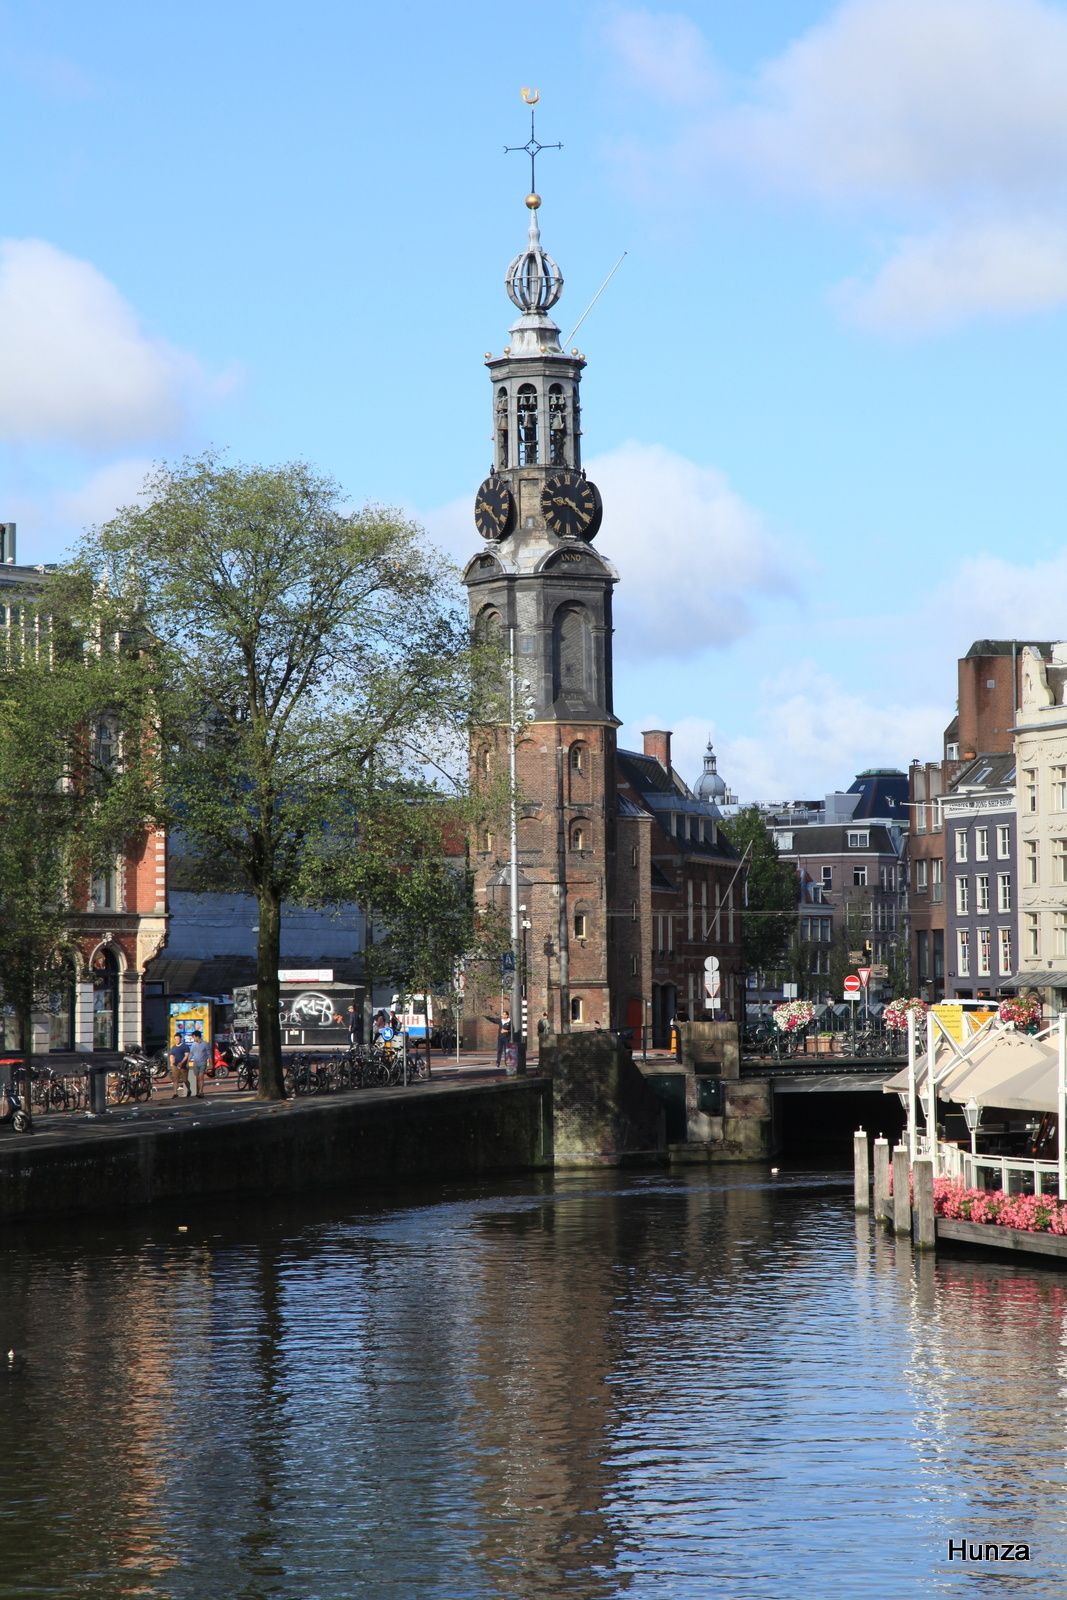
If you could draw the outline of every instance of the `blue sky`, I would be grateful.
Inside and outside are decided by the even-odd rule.
[[[458,560],[475,550],[471,500],[489,461],[489,388],[482,356],[503,346],[512,314],[501,280],[525,233],[526,160],[501,153],[529,130],[519,87],[539,87],[538,136],[566,147],[540,157],[541,235],[567,279],[557,315],[565,337],[622,251],[626,260],[583,327],[585,457],[607,507],[597,546],[618,565],[616,691],[627,743],[648,725],[673,727],[677,764],[692,778],[710,732],[725,776],[744,798],[782,799],[847,786],[858,767],[933,757],[955,701],[955,660],[976,637],[1067,635],[1062,376],[1067,358],[1067,11],[1065,0],[707,0],[691,6],[560,4],[546,11],[486,4],[188,3],[181,7],[0,1],[3,181],[0,197],[0,513],[19,522],[21,560],[55,559],[82,528],[134,496],[148,465],[219,444],[246,462],[306,458],[338,480],[349,499],[403,506]]]

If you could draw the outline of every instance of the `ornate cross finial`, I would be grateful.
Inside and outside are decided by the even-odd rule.
[[[522,146],[504,147],[505,153],[524,152],[529,155],[531,164],[530,200],[536,197],[535,163],[537,155],[544,149],[563,149],[562,143],[544,144],[537,140],[535,132],[535,107],[540,98],[539,90],[523,87],[520,93],[524,101],[531,109],[531,128],[529,141]]]

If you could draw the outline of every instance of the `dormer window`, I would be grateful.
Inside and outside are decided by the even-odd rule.
[[[869,848],[869,831],[849,831],[847,835],[847,844],[849,848],[859,848],[864,849]]]

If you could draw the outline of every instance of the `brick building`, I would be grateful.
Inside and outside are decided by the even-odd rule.
[[[727,842],[708,835],[716,820],[670,768],[668,733],[650,753],[618,754],[612,692],[612,593],[619,574],[593,546],[601,518],[600,497],[581,466],[580,352],[564,353],[550,312],[562,290],[562,275],[540,243],[537,194],[529,195],[529,239],[506,273],[506,290],[519,313],[502,354],[486,358],[492,386],[493,464],[476,497],[475,522],[487,545],[464,568],[473,631],[508,641],[526,704],[526,719],[514,735],[508,723],[483,727],[472,739],[474,777],[508,773],[513,736],[518,793],[517,851],[526,961],[526,1007],[531,1027],[544,1014],[554,1030],[597,1027],[637,1028],[672,1012],[716,946],[714,916],[696,929],[703,895],[714,906],[716,874],[731,859]],[[510,890],[510,843],[487,825],[471,843],[476,897],[502,902]],[[740,932],[719,916],[723,971],[731,980],[737,964],[731,946]],[[685,930],[674,953],[656,945],[662,929],[677,929],[680,915]],[[477,1037],[488,1043],[491,1025],[480,1018]]]
[[[88,1051],[129,1048],[142,1040],[142,998],[144,967],[163,945],[166,928],[166,839],[162,830],[151,828],[139,836],[87,885],[86,900],[74,924],[75,964],[65,991],[57,996],[54,1008],[35,1017],[35,1049]],[[19,591],[39,587],[48,567],[17,564],[15,523],[0,524],[0,633],[19,627]],[[103,758],[120,744],[121,728],[104,712],[88,733]]]
[[[946,995],[950,970],[953,988],[958,978],[957,948],[949,946],[946,886],[953,871],[946,849],[943,808],[953,784],[976,757],[1006,755],[1014,751],[1015,723],[1021,696],[1024,645],[1016,640],[979,640],[958,661],[957,714],[945,729],[941,759],[924,763],[916,758],[910,767],[909,904],[913,985],[925,999],[938,1000]],[[1028,647],[1047,660],[1052,646],[1047,642]]]

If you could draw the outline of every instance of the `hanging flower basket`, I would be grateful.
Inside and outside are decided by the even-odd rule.
[[[893,999],[883,1010],[883,1022],[886,1030],[898,1032],[907,1030],[909,1013],[915,1013],[917,1027],[921,1024],[929,1008],[927,1002],[918,997]]]
[[[1015,1025],[1018,1028],[1025,1028],[1037,1023],[1040,1019],[1041,1007],[1037,999],[1021,998],[1001,1000],[998,1009],[998,1017],[1001,1022]]]
[[[795,1000],[782,1003],[774,1008],[773,1019],[775,1028],[782,1032],[796,1032],[804,1028],[814,1019],[814,1008],[811,1002],[804,1000]]]

